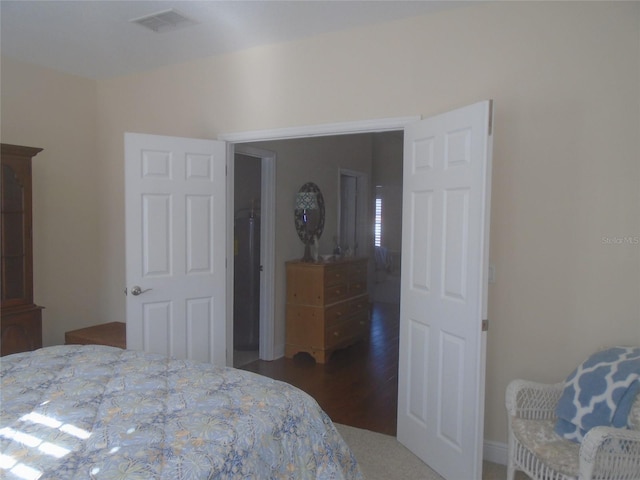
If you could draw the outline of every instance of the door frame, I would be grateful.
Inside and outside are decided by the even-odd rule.
[[[260,280],[259,327],[259,359],[271,361],[275,359],[275,340],[274,336],[275,324],[275,205],[276,152],[245,145],[236,145],[230,144],[229,149],[227,175],[227,191],[231,193],[228,199],[227,218],[230,226],[227,230],[227,247],[231,246],[231,251],[227,253],[227,258],[234,258],[233,245],[233,222],[235,208],[233,204],[235,181],[235,153],[241,154],[261,159],[261,194],[260,225],[260,263],[261,267]],[[227,268],[227,285],[231,287],[227,292],[227,307],[231,313],[227,315],[227,365],[233,365],[233,284],[234,269],[232,265]]]
[[[379,119],[314,125],[250,131],[225,133],[219,135],[218,139],[232,144],[257,142],[262,141],[283,140],[310,137],[343,135],[403,130],[407,125],[422,119],[422,115],[385,118]]]
[[[369,256],[371,252],[369,252],[367,240],[369,236],[367,232],[367,227],[369,220],[369,199],[367,196],[369,179],[366,173],[348,169],[339,168],[338,177],[339,175],[338,186],[338,235],[341,241],[343,241],[343,232],[341,231],[342,223],[342,177],[345,176],[351,177],[356,179],[356,226],[355,224],[356,239],[358,246],[358,256]]]
[[[257,151],[253,147],[237,144],[254,142],[303,138],[404,130],[406,126],[422,119],[420,115],[303,126],[225,133],[218,135],[218,140],[227,142],[227,263],[233,258],[233,226],[234,170],[234,154],[237,148]],[[263,308],[261,303],[260,352],[261,359],[270,360],[277,358],[274,330],[275,326],[274,314],[275,306],[275,214],[272,214],[272,224],[263,231],[266,218],[261,218],[261,251],[269,260],[271,273],[266,273],[267,265],[263,263],[265,271],[261,278],[270,278],[270,287],[263,291],[261,282],[261,301],[265,303],[265,322],[262,321]],[[275,194],[276,182],[275,165],[275,154],[268,163],[266,168],[263,160],[262,206],[264,211],[268,207],[270,212],[275,212]],[[226,300],[227,316],[227,341],[226,355],[227,365],[233,365],[233,268],[227,268],[227,296]],[[263,240],[267,242],[263,251]],[[263,336],[263,323],[265,331]]]

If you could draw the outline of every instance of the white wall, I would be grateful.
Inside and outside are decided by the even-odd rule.
[[[97,287],[99,278],[97,254],[100,248],[97,188],[99,180],[96,172],[99,159],[96,153],[96,85],[93,81],[31,66],[3,57],[1,75],[1,142],[44,148],[32,161],[33,186],[34,301],[45,308],[43,315],[43,343],[47,345],[63,343],[65,331],[95,323],[100,316],[96,308],[100,293]]]
[[[36,254],[37,294],[46,291],[64,299],[64,308],[47,313],[56,330],[48,335],[48,342],[59,339],[67,318],[89,318],[88,309],[102,321],[124,318],[124,276],[123,135],[125,131],[212,138],[222,133],[423,114],[427,116],[490,97],[495,100],[494,163],[490,261],[497,267],[497,282],[490,287],[485,436],[492,441],[506,440],[506,422],[503,399],[507,382],[516,377],[552,382],[563,378],[586,354],[606,343],[640,344],[640,245],[615,240],[640,236],[640,133],[640,4],[636,2],[494,2],[442,13],[326,35],[293,43],[262,47],[132,76],[97,82],[97,108],[86,83],[69,76],[67,89],[81,83],[80,90],[65,97],[73,109],[87,109],[80,117],[90,119],[97,110],[97,156],[87,160],[94,148],[83,142],[79,150],[73,139],[89,137],[91,127],[83,124],[72,114],[57,114],[56,91],[43,83],[31,87],[28,70],[11,63],[2,65],[2,113],[4,142],[5,119],[20,118],[11,131],[12,141],[58,150],[56,156],[80,170],[62,178],[58,171],[47,171],[50,193],[34,205],[42,211],[55,195],[73,216],[60,224],[75,233],[66,245],[58,233],[46,254],[60,254],[60,261]],[[46,119],[35,124],[19,112],[22,103]],[[71,199],[66,189],[69,178],[83,182]],[[80,252],[76,262],[63,261],[71,250]],[[7,106],[5,99],[16,95],[21,99]],[[77,285],[85,287],[85,297],[77,297]],[[35,90],[27,99],[22,97],[24,89]],[[14,77],[7,87],[5,76]]]
[[[639,342],[640,249],[637,245],[604,245],[601,238],[639,234],[639,137],[639,4],[619,2],[500,2],[317,37],[289,44],[262,47],[97,84],[103,177],[112,181],[111,189],[117,193],[122,184],[122,133],[127,130],[211,138],[221,133],[421,114],[433,114],[487,98],[495,99],[495,127],[491,262],[497,267],[497,283],[490,288],[486,424],[487,439],[505,440],[504,388],[510,379],[520,376],[546,381],[562,379],[583,356],[603,343]],[[110,197],[100,217],[113,233],[101,262],[110,262],[107,280],[122,283],[125,267],[110,260],[123,257],[122,199]],[[110,311],[122,313],[124,301],[119,287],[103,300]]]

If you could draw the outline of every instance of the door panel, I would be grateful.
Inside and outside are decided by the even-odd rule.
[[[403,244],[401,295],[398,420],[398,439],[444,477],[452,479],[481,478],[483,440],[485,336],[480,329],[486,310],[486,271],[488,267],[488,249],[491,149],[491,102],[482,102],[412,124],[405,129],[403,200]]]
[[[213,213],[212,196],[198,196],[190,195],[186,197],[186,217],[187,221],[186,230],[187,237],[186,241],[187,267],[187,275],[202,274],[208,274],[212,273],[213,240],[214,236]]]
[[[150,195],[142,194],[142,256],[144,272],[143,276],[147,278],[171,274],[171,199],[170,195]]]
[[[225,265],[226,183],[226,147],[225,142],[134,134],[125,134],[127,278],[127,347],[225,365],[226,361],[226,269]],[[137,295],[132,291],[134,286],[140,287],[141,293]]]
[[[462,400],[461,395],[464,379],[464,362],[465,340],[443,331],[440,338],[441,342],[439,368],[438,383],[436,392],[438,396],[438,435],[443,439],[448,442],[450,446],[458,451],[462,450]]]
[[[410,319],[410,342],[408,356],[410,359],[408,377],[416,381],[413,388],[408,389],[408,401],[407,410],[412,420],[424,428],[427,426],[427,413],[430,407],[428,391],[429,387],[428,377],[429,365],[429,360],[426,347],[429,345],[430,327],[414,319]]]
[[[443,257],[443,272],[444,276],[443,295],[451,300],[457,300],[464,302],[466,298],[468,258],[468,247],[469,189],[444,190],[444,203],[443,212],[444,226]]]
[[[433,279],[431,257],[431,246],[433,234],[433,220],[432,215],[433,191],[417,191],[411,193],[411,209],[413,213],[411,217],[410,253],[413,259],[410,265],[411,286],[412,290],[422,291],[425,293],[431,292],[431,279]]]

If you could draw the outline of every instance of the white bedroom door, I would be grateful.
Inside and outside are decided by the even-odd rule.
[[[492,139],[491,130],[492,101],[486,101],[417,122],[405,128],[404,154],[403,215],[398,412],[398,439],[430,466],[447,479],[481,479],[482,462],[486,334],[483,330],[487,298],[491,162]]]
[[[126,270],[127,292],[126,302],[127,348],[204,361],[219,365],[226,364],[226,250],[225,246],[226,208],[226,143],[217,141],[125,133]]]

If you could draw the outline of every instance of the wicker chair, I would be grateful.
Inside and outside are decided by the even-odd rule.
[[[587,433],[581,444],[564,439],[553,432],[556,419],[555,409],[563,390],[563,383],[553,384],[544,384],[521,380],[514,380],[508,386],[506,393],[506,403],[509,424],[507,480],[514,480],[516,470],[522,471],[535,480],[589,480],[593,479],[622,480],[640,480],[640,394],[636,399],[631,410],[628,429],[605,427],[595,427]]]

